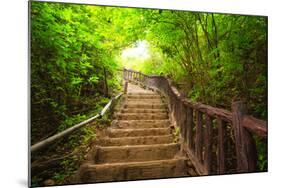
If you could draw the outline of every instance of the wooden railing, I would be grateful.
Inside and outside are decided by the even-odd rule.
[[[124,69],[123,74],[125,80],[140,84],[144,87],[160,92],[166,98],[169,107],[171,123],[175,126],[180,128],[180,136],[181,150],[186,153],[194,165],[199,175],[220,174],[242,172],[252,172],[257,170],[257,152],[255,143],[253,137],[255,135],[263,138],[267,138],[267,122],[260,120],[248,115],[244,103],[240,101],[232,103],[232,111],[213,107],[192,101],[182,96],[176,88],[172,85],[170,80],[162,76],[150,76],[136,71]]]
[[[52,144],[60,139],[65,137],[72,133],[74,131],[88,124],[98,118],[103,116],[111,107],[114,102],[124,94],[122,93],[119,94],[111,99],[101,111],[101,112],[90,118],[67,129],[50,137],[35,144],[31,146],[31,153],[38,151]]]

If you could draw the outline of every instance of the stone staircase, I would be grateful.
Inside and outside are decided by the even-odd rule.
[[[189,169],[191,165],[185,156],[181,155],[179,143],[175,143],[171,128],[166,104],[164,103],[159,95],[150,91],[142,89],[135,85],[129,84],[128,93],[125,97],[121,107],[118,112],[114,114],[114,119],[111,126],[107,129],[105,134],[99,141],[99,145],[92,150],[88,161],[81,166],[78,172],[78,182],[84,183],[99,182],[134,180],[162,178],[189,176]]]

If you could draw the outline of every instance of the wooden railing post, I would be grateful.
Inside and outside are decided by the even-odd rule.
[[[135,78],[135,72],[132,72],[132,79],[134,82]]]
[[[237,172],[252,172],[256,170],[257,166],[257,152],[256,148],[255,143],[251,134],[243,127],[242,122],[243,118],[247,113],[247,111],[246,106],[244,102],[239,101],[237,102],[233,102],[232,104],[233,124],[235,139],[236,150],[237,162]]]
[[[208,174],[211,174],[212,168],[211,169],[212,163],[212,144],[213,146],[212,139],[213,131],[212,124],[212,120],[210,116],[208,115],[206,115],[206,127],[205,144],[205,155],[204,153],[205,166]]]
[[[138,81],[141,82],[141,73],[139,71],[138,77]]]
[[[124,67],[123,72],[123,77],[125,81],[127,78],[127,71]]]
[[[225,172],[225,140],[226,131],[225,133],[226,124],[221,118],[217,118],[218,124],[218,155],[217,159],[218,163],[218,168],[217,170],[218,174],[224,174]]]
[[[139,80],[142,84],[142,72],[140,72],[139,79],[141,80]]]
[[[136,74],[136,79],[138,85],[140,82],[139,78],[140,74],[138,71]]]
[[[202,161],[202,138],[203,140],[202,128],[203,124],[202,123],[202,114],[203,116],[202,112],[198,111],[197,112],[197,117],[196,132],[196,136],[195,151],[196,155],[201,163]]]
[[[187,145],[191,150],[195,149],[193,147],[192,137],[193,137],[192,133],[193,125],[193,109],[189,107],[187,107],[186,110],[186,135]]]
[[[125,81],[124,88],[124,94],[127,94],[128,82],[129,81]]]

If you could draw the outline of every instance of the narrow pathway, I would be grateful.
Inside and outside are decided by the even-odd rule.
[[[143,89],[136,85],[128,84],[128,94],[126,95],[121,108],[114,116],[111,127],[106,130],[106,136],[99,140],[100,145],[95,148],[91,155],[91,159],[81,166],[78,175],[78,182],[84,182],[82,183],[131,180],[161,178],[174,177],[189,176],[188,171],[188,162],[187,158],[180,155],[180,147],[179,143],[174,143],[174,139],[170,127],[170,123],[167,108],[167,104],[164,103],[159,94]]]
[[[155,94],[153,91],[144,89],[137,85],[130,83],[128,83],[128,91],[127,91],[129,95],[132,94],[138,94],[136,95],[141,94],[139,95],[144,94]]]

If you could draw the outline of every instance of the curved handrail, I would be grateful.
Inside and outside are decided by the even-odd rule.
[[[109,101],[105,106],[99,113],[92,117],[71,127],[65,130],[47,138],[31,146],[31,153],[35,152],[42,149],[58,140],[68,135],[74,131],[82,127],[98,118],[103,116],[110,108],[113,102],[123,95],[123,93],[120,93]]]

